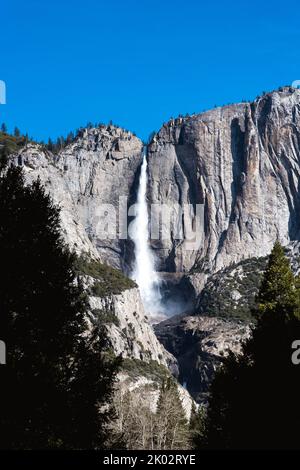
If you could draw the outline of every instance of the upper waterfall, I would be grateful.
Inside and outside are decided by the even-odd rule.
[[[135,247],[135,261],[134,270],[132,276],[136,281],[139,287],[142,299],[146,312],[150,314],[158,314],[161,310],[160,278],[155,270],[155,257],[149,245],[149,217],[147,203],[147,184],[148,180],[147,165],[146,146],[143,151],[143,159],[141,169],[136,207],[136,216],[133,222],[133,239]]]

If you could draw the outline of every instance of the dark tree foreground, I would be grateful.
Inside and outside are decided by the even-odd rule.
[[[196,444],[198,448],[257,449],[299,449],[300,410],[299,403],[300,377],[300,366],[293,363],[292,358],[293,350],[292,345],[295,340],[300,340],[299,301],[299,279],[294,277],[282,247],[276,242],[269,259],[268,263],[257,299],[256,315],[257,321],[252,337],[244,344],[242,354],[238,357],[231,354],[217,373],[211,388],[211,396],[203,431],[198,438]]]
[[[103,331],[96,331],[87,338],[85,316],[87,301],[74,270],[75,256],[68,251],[61,238],[59,220],[59,209],[55,207],[39,182],[25,187],[22,171],[17,168],[10,168],[0,180],[0,340],[5,341],[7,352],[6,365],[0,365],[0,448],[28,449],[49,448],[102,448],[106,437],[106,425],[113,415],[110,406],[118,362],[105,354],[106,338]]]

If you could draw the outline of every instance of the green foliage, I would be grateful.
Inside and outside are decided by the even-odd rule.
[[[196,407],[194,402],[193,401],[192,406],[189,426],[191,437],[191,439],[192,443],[196,443],[196,446],[199,440],[204,438],[203,437],[205,432],[205,426],[206,410],[204,406],[199,406],[198,409]]]
[[[256,317],[253,313],[253,309],[255,305],[255,298],[258,292],[262,278],[263,272],[267,263],[267,258],[251,258],[232,265],[226,268],[221,270],[209,278],[200,296],[198,314],[210,316],[214,316],[248,322],[254,321]],[[233,296],[236,292],[237,297]]]
[[[156,444],[155,449],[166,450],[184,449],[188,448],[189,444],[190,435],[188,423],[182,405],[178,390],[177,384],[171,379],[167,379],[161,384],[160,394],[157,406],[157,411],[156,415],[157,423],[156,438],[155,440]]]
[[[9,155],[16,152],[26,144],[29,139],[25,136],[15,135],[13,136],[8,134],[2,130],[0,133],[0,170],[6,166],[8,159]]]
[[[295,309],[294,310],[294,314],[296,318],[300,320],[300,274],[296,275],[294,281],[295,282],[296,296],[296,303],[297,305]]]
[[[96,317],[98,322],[100,325],[109,324],[114,324],[119,327],[120,325],[120,321],[113,311],[94,309],[92,312],[95,317]]]
[[[7,365],[0,368],[0,448],[21,449],[43,449],[56,448],[77,449],[103,447],[107,433],[106,427],[112,416],[110,406],[119,361],[108,357],[105,353],[108,343],[104,329],[94,330],[88,337],[84,334],[87,330],[84,314],[88,308],[86,296],[81,285],[75,282],[77,276],[73,266],[75,258],[65,246],[60,235],[59,210],[38,182],[25,186],[22,171],[12,166],[0,180],[0,323],[1,339],[7,344]]]
[[[48,141],[45,145],[44,141],[36,142],[33,138],[29,138],[27,134],[24,136],[16,126],[12,135],[10,134],[5,123],[3,123],[0,128],[0,170],[6,166],[8,157],[12,152],[13,154],[29,142],[33,142],[37,143],[54,154],[57,154],[67,146],[75,142],[78,138],[82,138],[86,129],[97,128],[102,129],[110,127],[102,123],[88,123],[86,128],[82,127],[77,129],[75,133],[69,132],[66,137],[60,136],[54,141],[49,137]],[[124,132],[129,132],[133,135],[136,135],[123,127]],[[120,127],[111,122],[110,126]]]
[[[54,142],[49,136],[48,142],[45,146],[45,148],[52,152],[52,153],[57,154],[67,146],[75,140],[75,135],[74,137],[73,133],[69,133],[67,137],[61,136],[57,137],[56,141]]]
[[[84,274],[92,277],[96,280],[90,291],[91,294],[99,297],[104,297],[113,294],[119,294],[128,289],[136,287],[135,282],[125,276],[122,272],[107,265],[93,260],[89,260],[85,257],[81,257],[76,262],[76,268],[78,273]]]
[[[128,373],[130,377],[144,376],[151,379],[155,381],[161,382],[169,377],[170,377],[170,373],[166,367],[153,360],[147,362],[135,359],[124,358],[122,362],[122,370]]]
[[[14,137],[18,138],[22,136],[21,135],[20,130],[16,127],[15,126],[14,133]]]
[[[7,127],[5,123],[2,123],[1,128],[1,132],[5,134],[7,133]]]
[[[288,313],[293,312],[297,302],[297,295],[295,287],[295,279],[291,269],[289,261],[286,257],[283,248],[277,240],[270,255],[268,265],[264,275],[259,293],[256,300],[258,305],[258,310],[260,314],[267,312],[271,313],[277,309],[280,305],[280,310]]]
[[[300,449],[298,434],[300,423],[299,399],[300,376],[298,367],[293,364],[291,359],[293,341],[300,338],[300,322],[297,316],[299,311],[299,296],[298,285],[293,276],[287,259],[285,258],[283,248],[276,242],[269,259],[257,298],[256,312],[258,319],[250,339],[244,343],[241,356],[230,355],[224,359],[223,365],[218,371],[212,384],[207,415],[205,420],[204,433],[199,433],[196,446],[201,448],[252,449]]]
[[[67,146],[77,141],[77,139],[83,137],[86,130],[94,129],[106,129],[110,130],[114,127],[121,127],[111,121],[107,124],[99,122],[94,123],[88,122],[85,127],[80,127],[74,132],[72,131],[68,133],[66,137],[62,136],[57,137],[55,142],[49,137],[48,142],[45,146],[48,150],[55,154],[57,154]],[[135,133],[128,130],[123,127],[124,132],[130,132],[133,136]]]

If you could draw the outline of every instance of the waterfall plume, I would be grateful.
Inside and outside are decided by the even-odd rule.
[[[148,176],[147,173],[147,164],[146,151],[144,148],[139,184],[136,207],[136,216],[133,222],[133,239],[135,247],[135,264],[132,276],[137,283],[139,287],[142,299],[146,312],[153,315],[161,313],[161,305],[160,282],[159,276],[155,270],[155,258],[153,253],[149,244],[149,217],[146,197]]]

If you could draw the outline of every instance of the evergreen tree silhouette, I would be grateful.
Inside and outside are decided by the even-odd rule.
[[[73,268],[75,256],[68,251],[60,236],[59,211],[38,181],[26,187],[21,169],[12,167],[0,179],[0,339],[5,341],[7,352],[7,364],[0,366],[0,448],[28,449],[63,448],[67,449],[100,448],[104,445],[107,432],[105,427],[113,415],[110,405],[119,360],[109,359],[105,351],[107,341],[103,330],[95,331],[87,338],[85,316],[87,301],[82,288]]]
[[[231,354],[224,360],[224,364],[218,371],[212,384],[207,416],[203,427],[205,433],[196,440],[196,447],[217,449],[300,449],[299,435],[300,417],[299,400],[300,378],[300,366],[292,363],[292,343],[300,338],[300,322],[298,318],[299,304],[298,284],[295,279],[280,244],[275,242],[257,299],[257,324],[250,339],[244,343],[242,355],[238,356]]]
[[[1,126],[1,132],[3,133],[7,133],[7,127],[5,123],[2,123]]]
[[[177,386],[173,379],[169,378],[162,382],[160,389],[160,393],[157,405],[156,424],[154,434],[155,448],[161,450],[165,450],[184,449],[188,448],[190,435],[188,423],[185,414],[179,394]]]

